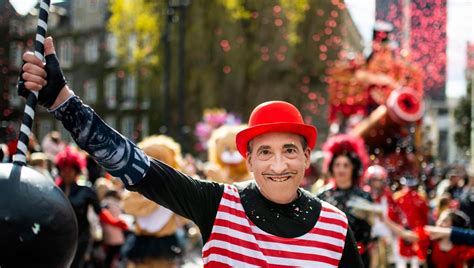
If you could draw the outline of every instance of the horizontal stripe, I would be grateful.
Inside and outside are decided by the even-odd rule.
[[[232,268],[233,266],[227,264],[227,262],[229,262],[233,261],[229,258],[224,256],[213,254],[206,259],[208,260],[207,263],[203,266],[206,268]],[[259,267],[257,266],[250,266],[247,264],[239,263],[239,266],[242,267]]]
[[[322,207],[321,214],[322,215],[325,217],[328,217],[337,219],[343,222],[347,222],[347,218],[344,214],[340,214],[339,212],[326,208]]]
[[[283,246],[286,251],[306,253],[311,253],[325,255],[335,254],[339,259],[343,250],[343,247],[332,244],[323,239],[325,237],[318,237],[323,240],[314,240],[292,239],[285,238],[286,241],[282,241],[274,240],[278,237],[270,237],[265,235],[257,234],[255,236],[258,241],[260,246],[264,248],[269,249],[280,250]]]
[[[237,187],[230,185],[225,185],[224,190],[210,237],[203,249],[203,259],[206,267],[247,267],[251,266],[266,267],[337,267],[343,252],[348,224],[344,213],[327,203],[322,202],[321,212],[317,222],[310,232],[295,238],[286,238],[273,235],[262,230],[248,218],[241,203]]]
[[[226,192],[225,191],[222,197],[222,199],[227,200],[233,202],[237,204],[240,204],[240,198],[237,196],[230,194]]]
[[[345,232],[346,228],[345,227],[334,224],[330,224],[322,222],[318,220],[317,224],[316,224],[315,228],[322,229],[330,231],[333,231],[339,233],[344,236],[345,236]]]
[[[242,234],[236,234],[236,236],[241,236],[245,234],[249,236],[245,238],[248,239],[254,239],[254,237],[252,237],[252,229],[248,226],[243,225],[230,219],[216,219],[215,221],[215,225],[213,226],[217,227],[212,229],[214,233],[214,229],[219,228],[224,228],[228,230],[220,229],[225,231],[220,231],[223,233],[234,231],[240,232]]]
[[[221,212],[229,214],[234,216],[239,217],[246,221],[250,221],[247,217],[243,209],[244,208],[236,208],[235,206],[235,202],[234,204],[226,202],[221,202],[221,204],[218,209],[219,212]]]
[[[344,212],[343,212],[336,207],[329,203],[325,201],[321,201],[322,207],[322,211],[327,212],[332,212],[336,213],[340,215],[344,218],[347,218]]]
[[[320,231],[319,232],[309,233],[304,234],[304,235],[297,238],[306,241],[315,241],[326,242],[332,244],[333,244],[338,247],[342,247],[343,249],[345,242],[345,236],[339,233],[335,232],[326,232],[326,230],[320,229],[316,229]],[[257,227],[253,228],[252,226],[252,232],[253,230],[255,237],[259,234],[267,235],[274,236],[261,230]],[[310,231],[312,231],[316,228],[314,228]]]
[[[343,229],[347,228],[348,225],[347,222],[339,220],[339,219],[328,217],[325,216],[327,215],[320,215],[320,217],[318,219],[318,223],[320,222],[322,223],[336,225],[343,228]]]
[[[233,208],[242,212],[245,214],[244,208],[243,207],[240,202],[240,200],[237,202],[233,200],[228,199],[224,197],[221,200],[220,204],[228,207]]]
[[[212,233],[224,234],[248,241],[262,243],[260,246],[264,248],[273,249],[279,249],[283,245],[284,247],[289,246],[295,246],[296,247],[290,251],[301,251],[305,252],[307,248],[310,252],[316,248],[323,248],[338,254],[343,252],[345,240],[337,239],[330,237],[326,237],[319,235],[311,235],[309,240],[297,238],[284,238],[271,235],[253,233],[253,235],[249,234],[247,227],[228,221],[220,220],[219,224],[225,224],[229,226],[220,226],[216,225]]]
[[[297,238],[284,238],[275,236],[264,232],[260,230],[251,229],[247,226],[240,224],[233,220],[227,219],[216,219],[214,228],[212,232],[228,234],[232,236],[251,241],[279,243],[285,245],[289,245],[291,244],[299,246],[316,247],[323,247],[338,253],[342,252],[345,242],[345,237],[338,233],[339,238],[329,235],[325,236],[320,234],[312,234]]]
[[[260,267],[268,267],[268,263],[261,259],[256,257],[242,254],[242,250],[237,246],[232,245],[223,241],[214,241],[214,246],[207,251],[203,251],[204,264],[208,258],[214,254],[220,255],[230,259],[225,263],[235,266],[232,261],[235,261]],[[255,254],[262,253],[258,252],[252,252]],[[248,250],[247,253],[250,254],[251,250]],[[245,266],[236,266],[239,267],[248,267],[244,265]]]
[[[227,234],[232,236],[237,237],[240,239],[249,241],[254,242],[256,242],[254,237],[250,234],[249,233],[240,231],[235,229],[231,229],[226,227],[220,226],[214,226],[213,230],[209,239],[204,245],[202,250],[203,252],[209,249],[210,248],[210,244],[209,242],[215,234]]]
[[[216,217],[216,222],[214,223],[223,226],[230,226],[226,225],[225,221],[232,223],[232,228],[236,227],[233,223],[237,224],[241,226],[239,229],[240,231],[245,232],[257,234],[272,235],[262,230],[249,221],[244,212],[227,206],[222,205],[222,202]],[[315,240],[322,241],[334,244],[338,246],[343,245],[345,240],[346,230],[342,227],[337,225],[321,223],[318,221],[315,227],[308,233],[298,238],[306,240]],[[322,240],[320,236],[329,237],[334,239],[326,239]],[[217,221],[217,219],[224,220],[224,223]],[[317,235],[316,237],[313,235]]]
[[[267,242],[263,241],[257,237],[258,245],[255,241],[255,239],[248,239],[238,236],[231,232],[226,232],[220,233],[216,231],[209,240],[213,241],[218,240],[224,241],[250,249],[262,252],[264,256],[285,257],[293,256],[297,259],[310,260],[317,260],[321,259],[321,256],[326,256],[333,260],[337,261],[341,258],[343,249],[342,247],[337,247],[335,251],[329,249],[324,247],[328,243],[318,243],[318,241],[299,241],[302,242],[307,242],[300,245],[295,245],[293,241],[286,243],[280,243],[272,241]],[[214,244],[211,242],[210,247]],[[297,254],[303,254],[300,256]]]
[[[212,240],[210,249],[203,253],[204,258],[213,253],[232,253],[235,255],[230,255],[224,254],[224,256],[230,256],[234,259],[244,262],[247,260],[251,260],[250,264],[263,266],[268,263],[271,267],[280,266],[288,267],[288,265],[302,267],[320,267],[324,264],[330,265],[330,267],[338,266],[339,260],[325,256],[314,254],[309,254],[303,253],[261,249],[261,253],[258,249],[258,245],[253,245],[253,248],[248,248],[248,242],[240,240],[236,238],[228,237],[222,236],[224,237],[216,237],[220,240]],[[261,254],[263,252],[265,256]]]
[[[345,241],[345,239],[346,235],[342,233],[336,231],[324,229],[319,228],[315,227],[307,234],[305,235],[318,235],[326,237],[330,237],[338,240]]]

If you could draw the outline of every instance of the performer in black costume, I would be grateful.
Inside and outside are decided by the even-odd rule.
[[[91,108],[83,103],[67,86],[58,62],[45,67],[31,53],[25,53],[22,79],[24,87],[18,91],[23,95],[25,90],[39,90],[39,104],[45,103],[44,99],[55,100],[51,105],[45,105],[56,118],[61,121],[79,146],[93,156],[95,160],[114,176],[121,178],[129,190],[138,192],[170,210],[195,222],[200,228],[204,243],[203,257],[205,267],[249,267],[256,266],[265,267],[277,265],[324,267],[362,267],[352,232],[343,213],[327,203],[322,201],[298,187],[309,164],[310,153],[316,142],[316,128],[304,123],[298,109],[286,102],[269,102],[261,104],[253,111],[249,121],[249,127],[237,135],[237,146],[256,179],[242,184],[228,185],[193,179],[161,162],[148,157],[130,141],[105,124]],[[54,53],[52,41],[49,37],[45,42],[46,54]],[[55,87],[48,86],[46,90],[40,90],[47,84]]]
[[[347,135],[341,135],[334,138],[335,142],[326,149],[330,151],[329,163],[327,168],[333,180],[326,186],[322,188],[318,195],[319,198],[335,206],[345,213],[346,213],[350,227],[354,232],[356,241],[365,267],[369,267],[370,262],[369,257],[368,245],[370,241],[371,230],[371,226],[368,219],[368,213],[355,209],[349,206],[350,202],[356,201],[355,199],[360,198],[368,201],[372,201],[370,194],[362,190],[359,186],[359,180],[363,171],[363,165],[359,155],[364,153],[359,151],[363,149],[356,145],[358,141],[354,138]]]
[[[120,228],[124,230],[128,228],[127,224],[122,220],[114,217],[109,210],[105,208],[101,208],[97,194],[90,183],[78,183],[78,177],[82,172],[86,165],[86,160],[77,149],[70,147],[66,147],[65,150],[57,154],[55,158],[55,164],[59,170],[59,177],[55,179],[57,186],[61,188],[70,202],[75,213],[78,224],[78,245],[74,259],[70,267],[84,267],[86,253],[88,248],[92,242],[92,238],[90,232],[90,224],[87,216],[89,205],[93,208],[94,212],[99,216],[101,221]]]

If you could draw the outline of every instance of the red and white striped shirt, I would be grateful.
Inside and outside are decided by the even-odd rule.
[[[311,231],[299,237],[291,238],[279,237],[265,232],[255,225],[246,215],[236,187],[226,184],[210,237],[203,249],[203,259],[205,267],[285,267],[337,267],[342,256],[348,227],[347,219],[344,213],[331,205],[323,201],[319,218]]]

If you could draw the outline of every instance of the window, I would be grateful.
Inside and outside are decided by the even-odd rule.
[[[142,116],[141,125],[142,129],[141,130],[141,137],[145,137],[149,135],[149,118],[146,114],[145,116]]]
[[[68,68],[72,66],[73,62],[73,43],[71,39],[65,39],[60,42],[58,54],[59,59],[60,63],[63,68]]]
[[[113,73],[106,75],[105,82],[105,98],[106,106],[109,108],[115,108],[117,103],[116,92],[117,94],[117,79],[114,73]]]
[[[19,42],[13,42],[11,43],[10,44],[10,66],[14,68],[19,69],[22,65],[23,61],[22,60],[22,56],[24,48],[24,47],[23,43]]]
[[[90,104],[96,103],[97,95],[97,84],[95,79],[90,79],[92,80],[87,80],[84,84],[84,101],[87,103],[92,103]]]
[[[109,58],[107,64],[110,66],[114,66],[117,62],[118,59],[117,54],[117,40],[116,36],[110,33],[108,34],[107,35],[106,41],[107,43],[107,50]]]
[[[135,34],[133,34],[129,37],[127,51],[128,59],[131,63],[132,62],[134,57],[133,56],[137,46],[137,38]]]
[[[126,102],[130,101],[134,102],[134,101],[136,98],[136,81],[135,76],[131,75],[128,75],[125,79],[125,81],[123,97]]]
[[[134,118],[131,116],[126,116],[122,118],[121,125],[121,133],[126,137],[133,140],[133,135],[135,130],[134,127],[135,129],[134,123],[135,125]]]
[[[98,49],[99,51],[99,42],[97,37],[92,37],[87,40],[85,44],[85,61],[88,63],[92,63],[96,62],[99,56]]]

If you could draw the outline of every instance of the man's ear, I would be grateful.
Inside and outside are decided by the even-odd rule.
[[[309,168],[311,159],[311,150],[308,146],[304,152],[305,160],[305,167],[306,169]]]
[[[253,172],[252,168],[251,157],[250,153],[247,152],[247,155],[245,160],[247,168],[247,169],[249,172]]]

